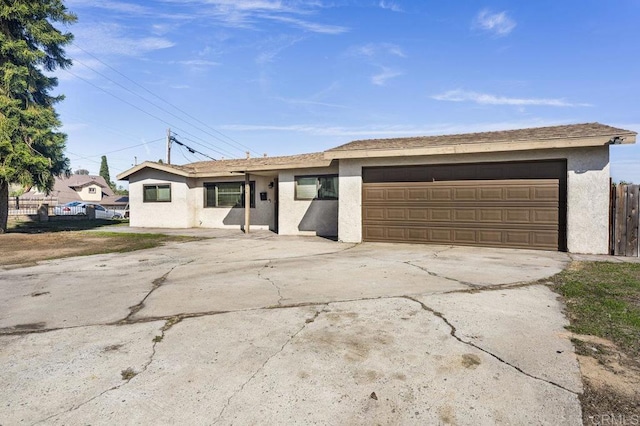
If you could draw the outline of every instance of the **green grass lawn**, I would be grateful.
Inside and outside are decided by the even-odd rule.
[[[577,333],[599,336],[611,340],[630,356],[637,358],[640,354],[640,264],[636,263],[582,262],[577,262],[570,268],[557,275],[554,279],[558,291],[564,296],[571,324],[569,329]]]

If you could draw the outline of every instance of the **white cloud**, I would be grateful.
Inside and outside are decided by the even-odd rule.
[[[516,122],[500,122],[476,124],[458,124],[444,123],[432,125],[417,126],[395,125],[381,125],[346,127],[342,126],[316,125],[302,124],[280,125],[240,124],[218,126],[221,130],[253,132],[290,132],[324,136],[334,136],[360,138],[370,138],[442,135],[517,129],[565,124],[563,122],[540,120],[532,120]]]
[[[380,8],[390,10],[394,12],[402,12],[403,10],[398,4],[392,1],[390,1],[380,0],[378,4]]]
[[[525,106],[543,106],[566,107],[588,107],[593,105],[585,103],[575,103],[569,102],[563,99],[543,98],[515,98],[462,90],[458,89],[449,91],[444,93],[431,96],[431,98],[440,101],[463,102],[470,102],[487,105],[502,105]]]
[[[258,21],[275,20],[307,31],[324,34],[341,34],[348,31],[348,27],[313,22],[308,19],[301,19],[300,17],[308,17],[324,7],[322,3],[317,1],[257,0],[165,0],[165,2],[186,5],[192,5],[194,9],[194,18],[213,18],[222,25],[234,28],[256,28]]]
[[[194,59],[192,60],[187,60],[173,61],[169,63],[172,63],[190,66],[197,66],[201,67],[216,66],[221,65],[217,62],[211,61],[198,59]]]
[[[349,50],[349,54],[356,56],[362,56],[370,58],[376,57],[382,55],[388,55],[400,57],[405,59],[406,56],[401,47],[395,44],[391,43],[369,43],[361,46],[353,47]]]
[[[74,29],[75,42],[84,49],[98,56],[110,55],[133,56],[131,57],[140,56],[152,51],[164,49],[174,46],[176,44],[169,39],[162,37],[136,37],[124,34],[131,33],[128,29],[119,24],[113,23],[104,23],[83,26],[79,25]]]
[[[498,13],[493,13],[487,9],[484,10],[480,11],[474,20],[473,27],[491,33],[496,36],[505,36],[512,32],[512,30],[517,26],[516,21],[509,17],[505,11]]]
[[[349,107],[343,105],[325,102],[306,99],[296,99],[290,98],[276,97],[275,99],[289,104],[296,105],[323,106],[321,107],[337,108],[344,109]]]
[[[261,51],[259,55],[256,58],[256,63],[263,65],[274,61],[277,56],[284,50],[303,40],[303,37],[291,37],[282,35],[278,37],[268,38],[262,42],[260,47]]]
[[[317,33],[335,35],[344,33],[350,30],[347,27],[334,25],[322,24],[312,22],[296,18],[289,17],[283,16],[271,15],[273,16],[265,16],[265,18],[291,24],[304,30]]]
[[[381,72],[372,76],[371,79],[372,84],[380,86],[384,86],[388,80],[401,76],[404,73],[397,71],[384,67],[383,66]]]

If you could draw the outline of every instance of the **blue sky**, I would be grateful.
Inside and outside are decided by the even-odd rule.
[[[320,151],[357,139],[462,133],[596,121],[640,132],[640,86],[637,23],[640,18],[639,0],[488,1],[352,0],[162,0],[156,1],[68,0],[64,3],[80,20],[68,29],[75,34],[75,41],[66,51],[75,63],[69,71],[59,70],[59,92],[67,96],[57,107],[68,137],[67,150],[73,169],[85,168],[97,174],[101,155],[107,155],[112,178],[138,161],[165,159],[165,132],[170,126],[182,143],[213,158],[240,158],[248,148],[253,155],[282,155]],[[640,145],[611,147],[612,178],[640,182]],[[171,162],[180,164],[207,159],[174,144]]]

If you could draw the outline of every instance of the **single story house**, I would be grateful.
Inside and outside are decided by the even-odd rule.
[[[467,134],[354,141],[323,152],[288,156],[198,162],[180,166],[145,162],[119,175],[118,179],[129,181],[130,205],[130,225],[136,227],[188,228],[192,227],[266,229],[286,235],[310,234],[336,237],[343,242],[403,242],[524,248],[601,254],[608,253],[610,176],[609,169],[609,145],[635,143],[637,133],[597,123],[581,124]]]
[[[37,201],[53,205],[61,205],[73,201],[95,202],[107,206],[119,207],[124,208],[128,202],[128,197],[115,194],[102,176],[74,174],[69,176],[56,177],[52,191],[48,194],[33,188],[20,196],[20,204],[32,203]]]

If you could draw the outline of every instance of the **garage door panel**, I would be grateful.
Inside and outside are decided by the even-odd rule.
[[[428,230],[428,234],[431,241],[435,242],[448,243],[452,241],[453,230],[446,228],[442,229],[434,228]]]
[[[385,189],[381,188],[364,188],[363,195],[363,200],[374,201],[376,200],[383,201],[385,200]]]
[[[477,194],[477,188],[469,187],[462,187],[460,188],[454,188],[453,199],[456,201],[475,201],[478,199]]]
[[[505,213],[506,215],[505,219],[507,222],[518,223],[526,223],[531,222],[531,210],[527,209],[505,209]]]
[[[452,209],[453,213],[454,221],[457,222],[474,222],[478,220],[478,215],[479,209],[472,209],[466,208],[468,209]]]
[[[403,220],[407,219],[407,210],[402,208],[390,208],[386,210],[387,214],[387,219],[392,220]]]
[[[452,209],[440,209],[437,208],[433,209],[426,209],[428,219],[429,221],[440,222],[451,222],[453,219],[453,213]]]
[[[388,227],[390,228],[386,228],[386,237],[391,240],[406,240],[407,238],[407,229],[398,227],[399,228],[393,227]]]
[[[503,189],[499,187],[482,187],[478,189],[478,201],[482,200],[483,201],[490,201],[503,200]]]
[[[540,231],[488,229],[465,229],[445,227],[438,228],[372,226],[367,228],[364,236],[367,241],[388,242],[404,242],[408,241],[421,243],[471,245],[520,248],[549,249],[557,245],[557,233],[553,231]]]
[[[513,187],[511,188],[505,188],[504,193],[504,199],[510,201],[528,201],[532,200],[533,196],[531,192],[531,187]]]
[[[557,250],[559,246],[560,226],[560,177],[556,178],[448,181],[422,182],[363,182],[363,237],[365,241],[414,242],[550,249]],[[491,175],[495,170],[486,173]]]
[[[407,188],[407,199],[416,201],[425,200],[425,201],[429,199],[428,191],[426,188],[420,189],[413,189],[409,188],[408,190]]]
[[[559,188],[555,187],[537,187],[533,188],[534,194],[534,199],[542,201],[546,200],[550,200],[554,201],[559,199]]]
[[[544,223],[553,224],[558,223],[558,209],[534,209],[532,212],[533,219],[531,220],[536,223]]]
[[[508,230],[504,232],[505,243],[511,245],[516,245],[529,246],[531,239],[530,232],[524,231],[518,231]]]
[[[432,210],[428,209],[420,208],[409,208],[407,209],[408,213],[407,216],[410,221],[428,221],[429,219],[429,214],[432,214]]]
[[[455,229],[453,232],[454,242],[458,244],[473,244],[477,243],[477,232],[473,230]]]
[[[382,207],[374,208],[376,207],[372,207],[365,209],[363,217],[364,222],[365,221],[378,220],[384,220],[385,218],[385,213],[387,209],[386,209]]]
[[[496,222],[500,223],[503,222],[504,215],[502,209],[492,208],[485,208],[483,209],[478,209],[479,214],[478,221],[481,222]]]
[[[406,201],[407,199],[406,194],[406,190],[404,189],[392,189],[390,188],[385,190],[385,199],[391,201],[395,200],[402,201]]]
[[[427,231],[426,229],[414,228],[408,228],[407,231],[408,240],[419,242],[424,241],[427,239]]]
[[[369,241],[382,241],[386,240],[385,227],[372,225],[365,228],[363,238]]]
[[[443,188],[437,187],[439,188],[433,188],[428,191],[428,199],[434,201],[449,201],[453,199],[452,190],[451,188]]]

